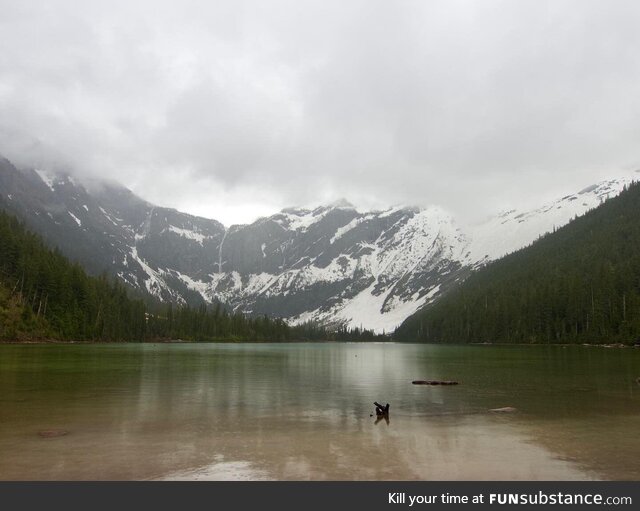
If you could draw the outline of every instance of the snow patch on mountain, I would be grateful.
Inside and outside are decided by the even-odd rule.
[[[163,278],[162,272],[152,269],[147,263],[147,262],[138,255],[137,247],[131,247],[131,258],[138,263],[148,278],[143,279],[145,289],[152,295],[158,298],[162,299],[162,290],[172,294],[170,289]]]
[[[45,171],[40,169],[34,169],[35,172],[51,191],[55,191],[54,183],[55,176],[53,176],[49,174]]]
[[[185,238],[195,241],[201,245],[203,245],[204,242],[208,237],[196,231],[177,227],[172,225],[170,225],[164,232],[168,231],[173,232]]]
[[[440,250],[446,250],[448,258],[457,258],[467,243],[466,238],[460,235],[453,223],[452,217],[439,207],[431,207],[419,211],[403,222],[394,234],[390,237],[384,234],[377,240],[374,251],[369,258],[371,262],[371,273],[375,278],[385,275],[398,277],[414,268],[426,257],[432,256]]]
[[[119,225],[116,221],[116,218],[108,213],[104,208],[100,207],[99,208],[99,209],[103,214],[107,220],[115,226],[118,227]],[[117,219],[118,220],[122,223],[122,219]]]
[[[404,208],[400,206],[395,206],[385,210],[378,215],[379,218],[383,218],[388,217],[394,214],[395,213],[402,211]]]
[[[187,275],[184,274],[177,271],[173,271],[172,273],[183,282],[187,285],[188,288],[198,293],[207,301],[212,301],[212,297],[209,293],[210,288],[210,284],[199,280],[196,280]]]
[[[264,272],[257,274],[250,274],[243,288],[243,292],[245,296],[253,296],[265,293],[273,283],[277,280],[278,276]]]
[[[67,212],[77,224],[79,227],[82,226],[82,223],[80,219],[72,213],[71,212]]]
[[[344,226],[337,229],[335,233],[330,240],[331,245],[332,244],[360,224],[372,218],[374,218],[375,214],[367,214],[360,217],[356,217]]]
[[[392,311],[385,313],[382,312],[383,307],[391,292],[392,288],[385,292],[376,296],[374,283],[370,287],[361,292],[354,298],[348,301],[342,309],[336,312],[335,318],[351,328],[359,327],[360,328],[364,327],[380,333],[391,331],[401,324],[407,317],[417,311],[422,305],[420,301],[410,301],[399,303]]]
[[[317,282],[331,283],[353,278],[355,272],[359,265],[359,261],[347,254],[341,254],[333,259],[330,264],[322,268],[312,264],[295,271],[298,286],[310,285]]]
[[[283,210],[283,212],[273,218],[274,221],[286,229],[295,231],[306,230],[312,225],[320,221],[330,210],[330,208],[317,208],[312,211],[304,209],[293,209]]]

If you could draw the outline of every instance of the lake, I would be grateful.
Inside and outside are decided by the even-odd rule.
[[[577,480],[610,479],[640,480],[640,384],[640,350],[577,346],[443,346],[439,345],[314,343],[310,344],[192,344],[0,345],[0,480],[47,479],[327,480]],[[417,379],[459,380],[458,386],[421,386],[410,383]],[[374,415],[374,401],[390,404],[389,422]],[[42,431],[67,432],[64,436],[41,437]],[[512,414],[489,411],[501,407],[517,408]]]

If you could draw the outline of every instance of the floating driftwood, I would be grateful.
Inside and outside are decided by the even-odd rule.
[[[374,401],[374,405],[376,406],[376,415],[379,416],[388,416],[389,410],[390,405],[388,403],[384,406]]]
[[[414,380],[411,384],[418,385],[458,385],[459,383],[458,381],[428,380]]]
[[[491,409],[488,411],[495,413],[512,413],[517,411],[517,409],[513,407],[503,407],[499,408]]]
[[[45,438],[53,438],[67,435],[69,431],[63,430],[43,430],[38,432],[38,436]]]

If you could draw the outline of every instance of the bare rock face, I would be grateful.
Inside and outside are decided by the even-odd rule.
[[[43,430],[38,432],[38,435],[43,438],[53,438],[68,435],[69,432],[65,430],[53,429],[49,429],[51,430]]]

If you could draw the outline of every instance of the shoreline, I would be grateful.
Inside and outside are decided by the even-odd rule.
[[[136,341],[106,341],[84,340],[74,340],[40,339],[38,340],[30,339],[28,340],[0,340],[0,345],[48,345],[63,344],[86,345],[109,344],[119,345],[156,344],[291,344],[314,343],[365,343],[369,341],[344,341],[320,340],[292,340],[282,341],[234,340],[196,341],[177,339],[168,339]],[[381,342],[379,341],[371,341],[369,342]],[[388,343],[393,341],[384,341]]]
[[[403,344],[422,344],[445,345],[445,343],[426,343],[403,341],[396,341],[392,339],[384,341],[351,341],[321,340],[288,340],[284,341],[254,340],[231,340],[197,341],[177,339],[161,339],[138,341],[109,341],[42,339],[10,340],[0,339],[0,345],[85,345],[112,344],[117,345],[128,344],[289,344],[322,343],[363,344],[378,344],[382,343]],[[495,343],[483,342],[481,343],[446,343],[451,346],[484,346],[488,347],[503,346],[532,346],[582,347],[617,348],[640,348],[640,344],[608,343]]]

